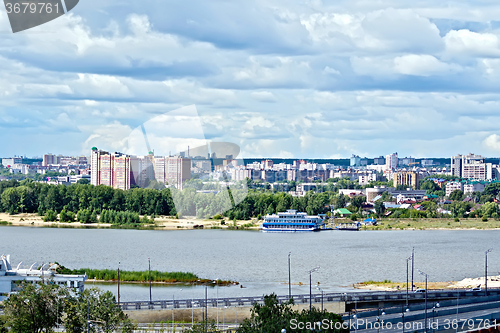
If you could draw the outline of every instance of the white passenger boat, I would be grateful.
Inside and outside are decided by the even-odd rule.
[[[264,232],[305,232],[318,231],[325,227],[323,216],[312,215],[308,215],[304,212],[298,212],[295,210],[288,210],[285,212],[279,212],[278,214],[266,215],[262,224],[259,229]]]
[[[44,264],[38,269],[34,268],[37,263],[32,264],[29,269],[21,268],[22,262],[18,264],[16,268],[13,269],[10,262],[10,255],[2,255],[0,258],[0,301],[2,301],[12,293],[18,291],[20,282],[35,283],[51,283],[77,291],[83,292],[84,288],[84,283],[88,276],[86,275],[79,275],[57,274],[56,270],[58,265],[54,264],[49,267],[49,264]]]

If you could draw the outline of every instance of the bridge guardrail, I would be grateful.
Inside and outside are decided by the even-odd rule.
[[[208,306],[214,307],[223,306],[238,306],[251,305],[264,302],[264,296],[247,296],[243,297],[203,298],[195,298],[176,300],[156,300],[151,302],[147,301],[140,301],[120,302],[120,306],[125,310],[160,309],[203,307]],[[348,303],[359,302],[390,301],[406,300],[406,291],[396,291],[392,292],[364,292],[342,293],[335,293],[313,294],[310,301],[316,303],[321,303],[322,299],[328,302],[344,302]],[[429,290],[427,293],[427,299],[437,299],[458,298],[477,297],[482,295],[485,291],[471,291]],[[301,294],[292,296],[295,304],[304,304],[309,302],[309,294]],[[408,293],[408,299],[413,300],[417,299],[422,300],[425,298],[425,293]],[[500,289],[488,289],[488,295],[500,295]],[[280,303],[288,301],[288,295],[281,295],[276,297]]]

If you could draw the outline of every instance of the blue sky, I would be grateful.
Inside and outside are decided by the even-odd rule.
[[[285,1],[277,0],[255,1],[202,0],[184,1],[136,1],[82,0],[70,13],[39,27],[12,35],[4,7],[0,11],[0,130],[2,141],[0,156],[21,155],[40,155],[46,153],[87,154],[92,146],[112,150],[124,150],[123,141],[139,124],[178,108],[195,105],[207,140],[237,143],[245,157],[341,158],[356,154],[370,157],[398,152],[400,156],[441,157],[470,152],[500,157],[500,4],[494,1],[437,2],[433,1]]]

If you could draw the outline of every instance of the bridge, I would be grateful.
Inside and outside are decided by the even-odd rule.
[[[474,329],[487,329],[500,323],[500,295],[492,295],[488,296],[464,297],[437,302],[428,300],[426,308],[424,303],[386,308],[359,312],[355,310],[350,312],[343,316],[344,323],[353,331],[362,333],[417,332],[434,331],[449,332],[468,332]]]
[[[323,302],[340,302],[345,303],[346,309],[348,311],[353,308],[366,308],[384,306],[388,304],[397,305],[405,304],[407,299],[409,304],[414,303],[419,303],[425,301],[425,293],[418,293],[402,291],[392,292],[373,292],[364,292],[336,293],[311,294],[311,303],[317,304]],[[190,308],[244,306],[251,306],[255,303],[264,303],[264,296],[254,296],[252,297],[244,297],[204,298],[194,298],[174,300],[134,301],[119,303],[123,310],[171,309]],[[485,295],[485,291],[447,290],[429,290],[427,293],[428,302],[455,299],[473,298]],[[295,304],[305,304],[310,302],[310,294],[300,294],[291,296]],[[488,289],[488,295],[493,296],[500,296],[500,289]],[[281,295],[276,297],[280,303],[286,302],[290,299],[288,295]]]

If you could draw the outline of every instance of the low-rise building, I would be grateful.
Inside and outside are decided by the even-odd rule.
[[[69,288],[76,291],[83,292],[84,288],[84,283],[88,276],[86,275],[77,275],[57,274],[56,270],[58,266],[54,264],[49,267],[48,264],[42,265],[41,269],[35,269],[35,263],[28,269],[24,269],[20,268],[21,262],[16,268],[12,268],[9,255],[2,255],[0,258],[0,301],[2,301],[12,293],[19,290],[19,282],[36,283],[52,283],[62,287]]]
[[[445,195],[449,197],[452,192],[456,190],[464,191],[464,184],[463,182],[449,181],[451,182],[447,182],[446,186]]]

